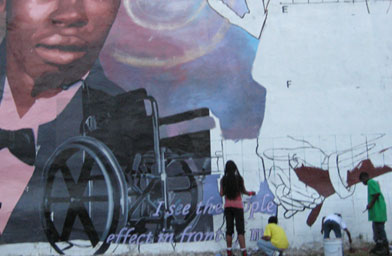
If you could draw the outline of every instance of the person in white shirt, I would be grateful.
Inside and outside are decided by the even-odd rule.
[[[350,250],[352,250],[352,242],[351,235],[348,229],[346,224],[342,218],[341,214],[337,213],[336,213],[325,216],[322,219],[321,234],[324,234],[324,239],[326,239],[330,238],[330,233],[333,229],[336,238],[341,238],[342,236],[341,230],[343,229],[347,234],[349,240],[350,246]]]

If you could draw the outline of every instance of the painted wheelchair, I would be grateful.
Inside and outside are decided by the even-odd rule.
[[[107,240],[110,235],[116,235],[123,227],[132,228],[134,234],[152,233],[153,242],[157,242],[158,236],[162,231],[174,234],[174,239],[186,227],[196,228],[199,224],[200,215],[196,214],[197,203],[202,200],[203,194],[202,180],[205,175],[210,173],[210,138],[209,129],[170,136],[171,131],[188,122],[199,118],[208,118],[209,113],[208,109],[200,109],[162,118],[159,117],[158,106],[154,98],[147,95],[143,89],[117,96],[109,106],[102,107],[101,103],[91,104],[85,109],[84,120],[81,126],[81,136],[71,138],[58,147],[47,162],[44,169],[44,194],[41,220],[49,243],[60,254],[80,254],[81,249],[91,254],[102,254],[111,246]],[[168,214],[171,205],[175,205],[174,210],[183,208],[187,205],[186,214]],[[159,132],[166,129],[168,134],[165,139]],[[125,242],[113,240],[114,245]]]

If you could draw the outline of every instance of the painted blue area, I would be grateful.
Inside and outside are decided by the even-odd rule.
[[[263,121],[265,109],[266,89],[255,81],[252,76],[253,64],[259,44],[259,40],[255,38],[239,27],[231,25],[224,35],[223,39],[216,44],[212,50],[201,56],[188,62],[171,67],[134,67],[123,63],[113,62],[107,64],[113,72],[109,77],[127,90],[141,88],[146,88],[148,93],[157,100],[161,115],[165,116],[199,108],[207,107],[219,119],[223,137],[232,140],[257,137]],[[214,16],[218,14],[211,12]],[[197,36],[194,40],[198,40]]]
[[[223,202],[222,198],[219,193],[218,188],[218,181],[221,175],[217,174],[213,174],[215,175],[210,175],[206,176],[203,182],[203,199],[202,204],[203,206],[212,205],[216,208],[217,205],[221,205],[223,209]],[[211,215],[217,215],[222,213],[222,211],[220,210],[214,210]]]
[[[277,206],[274,202],[274,196],[270,189],[269,188],[267,181],[265,181],[260,183],[259,191],[256,194],[256,195],[250,198],[249,201],[250,202],[249,209],[244,209],[250,211],[250,218],[253,218],[254,213],[262,213],[266,214],[275,215],[277,211]]]

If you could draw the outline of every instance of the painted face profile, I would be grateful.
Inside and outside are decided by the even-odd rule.
[[[121,0],[47,0],[43,1],[37,0],[0,0],[0,10],[6,12],[7,26],[6,31],[7,77],[16,76],[28,82],[14,84],[28,84],[29,80],[33,82],[32,96],[37,95],[46,90],[54,89],[73,82],[79,79],[90,70],[97,58],[116,16]]]

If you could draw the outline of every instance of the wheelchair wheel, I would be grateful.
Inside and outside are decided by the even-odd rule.
[[[177,154],[171,153],[165,164],[167,179],[168,205],[175,205],[177,209],[183,208],[185,205],[189,205],[189,213],[184,215],[182,214],[174,214],[168,217],[164,211],[164,206],[163,183],[160,175],[156,173],[156,166],[151,153],[145,154],[138,169],[133,171],[129,177],[129,203],[130,207],[128,219],[130,226],[135,227],[137,233],[143,233],[152,232],[155,236],[157,242],[157,235],[162,232],[174,233],[174,239],[187,227],[193,228],[198,222],[200,215],[196,215],[197,206],[198,202],[202,201],[203,195],[203,188],[201,180],[199,177],[192,174],[198,171],[193,159],[182,159]]]
[[[91,137],[81,136],[72,138],[59,146],[48,160],[44,168],[44,196],[42,204],[42,213],[41,218],[43,227],[48,240],[52,247],[60,254],[103,254],[111,245],[105,241],[110,234],[115,234],[126,224],[128,208],[127,201],[127,187],[122,170],[109,148],[101,142]]]
[[[169,205],[177,205],[182,204],[184,207],[187,203],[190,206],[188,214],[173,214],[170,222],[175,234],[181,233],[186,227],[189,227],[191,231],[197,223],[201,215],[196,214],[197,204],[202,201],[203,195],[203,188],[202,183],[198,176],[193,176],[192,173],[198,171],[196,170],[192,171],[194,163],[190,158],[189,160],[172,160],[167,164],[166,169],[168,176]]]

